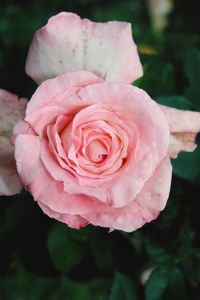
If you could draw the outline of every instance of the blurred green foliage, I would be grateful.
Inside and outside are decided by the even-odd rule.
[[[43,214],[29,194],[25,192],[14,197],[1,197],[0,206],[0,300],[7,300],[111,300],[200,300],[200,243],[199,218],[200,204],[199,200],[200,190],[200,146],[193,154],[183,153],[173,162],[174,172],[170,197],[166,208],[157,220],[130,234],[115,231],[110,233],[106,230],[89,226],[79,231],[70,229]],[[152,32],[146,1],[142,0],[44,0],[15,0],[1,0],[0,7],[0,86],[22,96],[30,97],[36,86],[23,70],[29,45],[35,31],[45,23],[49,17],[62,10],[75,12],[82,16],[97,21],[120,20],[132,22],[134,38],[138,45],[144,45],[155,50],[153,55],[140,54],[144,69],[144,76],[135,83],[144,89],[160,103],[183,109],[200,110],[200,37],[198,1],[174,0],[174,8],[169,17],[168,26],[162,34]],[[148,280],[144,283],[142,279],[148,270],[152,271]]]

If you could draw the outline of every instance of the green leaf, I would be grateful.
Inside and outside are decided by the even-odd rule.
[[[92,232],[90,239],[90,243],[92,251],[97,267],[102,270],[110,272],[115,269],[114,268],[114,260],[111,252],[110,243],[109,239],[112,237],[109,237],[108,233],[103,230],[99,228],[94,228],[93,227]]]
[[[53,225],[49,234],[48,241],[48,249],[54,265],[56,269],[62,272],[66,272],[70,271],[71,268],[79,263],[85,252],[85,245],[84,241],[81,241],[73,238],[72,234],[69,231],[73,229],[69,229],[66,225],[59,223],[57,223]]]
[[[156,101],[160,104],[171,107],[184,110],[193,110],[195,109],[193,104],[187,99],[184,97],[175,95],[173,96],[160,96],[155,98]]]
[[[169,268],[166,268],[162,267],[164,268],[155,269],[152,273],[150,277],[145,286],[145,300],[161,300],[165,292],[169,282],[170,273]]]
[[[154,270],[151,275],[145,287],[145,300],[178,300],[176,299],[186,300],[188,299],[186,294],[185,283],[185,279],[183,274],[180,269],[174,266],[167,266],[169,267],[164,267]]]
[[[187,300],[188,298],[186,292],[185,279],[183,274],[179,268],[174,268],[171,273],[169,280],[167,291],[164,299],[169,300],[167,299],[174,300],[180,299],[183,300]]]
[[[110,281],[105,279],[94,279],[86,282],[80,283],[70,280],[66,277],[49,278],[35,275],[28,272],[22,267],[21,263],[15,261],[11,272],[16,274],[12,277],[8,275],[3,278],[0,278],[0,291],[1,299],[6,300],[39,300],[43,299],[54,300],[88,300],[92,299],[99,300],[106,300],[109,293],[110,287]]]
[[[112,288],[109,300],[137,300],[138,298],[134,281],[132,278],[125,275],[121,273],[116,273],[114,279]]]
[[[193,102],[196,108],[199,110],[200,108],[199,93],[200,95],[200,52],[198,49],[192,48],[186,53],[185,58],[184,65],[185,73],[189,81],[189,86],[187,92],[187,97],[194,101]]]

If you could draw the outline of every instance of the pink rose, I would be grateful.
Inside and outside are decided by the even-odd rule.
[[[22,184],[19,178],[16,168],[16,164],[14,158],[14,148],[9,139],[15,125],[18,121],[24,118],[27,101],[26,99],[20,99],[15,95],[4,90],[0,89],[0,195],[10,195],[15,194],[20,192],[22,188]]]
[[[103,23],[96,23],[86,19],[82,19],[77,15],[73,13],[62,12],[57,15],[50,18],[47,24],[36,32],[30,48],[26,63],[26,71],[29,76],[35,80],[38,84],[49,78],[53,78],[68,71],[77,71],[84,70],[89,71],[110,82],[119,82],[130,83],[142,76],[143,72],[136,46],[132,38],[131,23],[114,21]]]
[[[155,219],[164,208],[169,194],[172,173],[170,161],[168,157],[169,137],[169,128],[167,120],[159,106],[143,91],[127,84],[107,83],[102,79],[87,71],[70,72],[43,82],[38,88],[28,104],[24,121],[19,123],[15,129],[15,156],[17,163],[17,169],[24,184],[47,215],[63,222],[74,228],[79,228],[89,223],[100,226],[123,230],[129,232],[137,229],[145,223]]]

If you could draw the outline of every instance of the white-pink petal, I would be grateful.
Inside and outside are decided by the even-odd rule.
[[[26,73],[39,84],[49,78],[55,77],[69,71],[75,71],[86,70],[96,74],[107,81],[114,82],[121,82],[130,83],[142,76],[143,72],[136,46],[132,37],[131,23],[114,21],[103,23],[96,23],[86,19],[82,19],[77,15],[73,13],[62,12],[50,18],[46,25],[36,32],[30,47],[26,63]]]
[[[27,103],[27,99],[19,99],[18,96],[11,93],[7,91],[0,89],[0,195],[12,195],[20,192],[22,188],[22,184],[18,175],[14,158],[14,148],[10,141],[10,137],[15,126],[17,122],[24,118]]]
[[[170,142],[169,151],[170,157],[175,158],[176,158],[179,152],[183,151],[188,152],[193,152],[196,147],[195,141],[197,133],[200,132],[200,112],[197,112],[182,110],[177,109],[161,105],[160,106],[166,117],[168,121],[170,129]]]

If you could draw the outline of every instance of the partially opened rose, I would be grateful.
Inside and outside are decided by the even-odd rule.
[[[16,164],[14,158],[14,148],[10,141],[10,137],[12,133],[14,127],[18,121],[24,118],[26,105],[28,100],[22,98],[20,99],[15,95],[5,90],[0,89],[0,195],[10,195],[15,194],[20,192],[23,186],[18,175],[16,168]]]
[[[27,107],[25,120],[16,126],[14,133],[16,137],[15,148],[15,155],[18,171],[24,184],[46,214],[63,222],[74,228],[79,228],[89,223],[113,229],[120,229],[129,232],[156,218],[165,205],[169,194],[171,178],[171,165],[168,157],[169,137],[169,126],[165,116],[157,104],[143,91],[137,88],[126,84],[106,83],[100,78],[86,71],[80,72],[70,72],[44,82],[40,85],[31,99]]]

